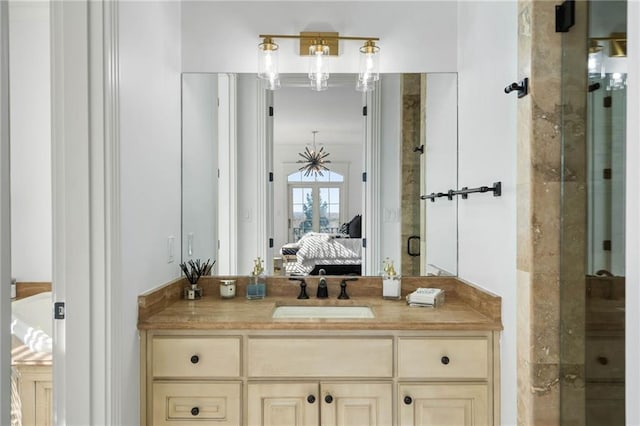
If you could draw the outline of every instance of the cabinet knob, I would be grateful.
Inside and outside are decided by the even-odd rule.
[[[441,359],[441,363],[445,365],[448,365],[450,361],[449,357],[447,356],[443,356]]]
[[[600,365],[604,365],[603,366],[608,364],[608,358],[604,356],[600,356],[596,358],[598,359],[597,360]]]
[[[193,355],[190,360],[191,360],[191,363],[196,364],[199,362],[199,356],[197,355]]]
[[[325,398],[325,402],[329,404],[333,402],[333,397],[330,395],[326,395]]]
[[[197,416],[199,413],[199,409],[198,407],[194,407],[191,409],[191,413],[193,416]]]
[[[413,402],[411,397],[409,396],[405,396],[403,402],[407,405],[411,405],[412,403]]]
[[[307,402],[311,404],[313,404],[314,403],[316,399],[314,395],[309,395],[307,398]]]

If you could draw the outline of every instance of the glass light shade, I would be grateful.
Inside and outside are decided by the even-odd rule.
[[[275,81],[279,79],[278,62],[278,45],[273,42],[272,40],[267,38],[259,45],[258,60],[258,77],[265,80],[271,81]]]
[[[281,87],[281,83],[279,78],[274,78],[276,79],[264,80],[265,84],[265,88],[269,90],[276,90],[280,88]]]
[[[356,87],[354,88],[358,91],[363,92],[369,92],[374,90],[374,81],[368,80],[362,80],[358,77],[356,83]]]
[[[308,76],[311,81],[328,80],[329,76],[329,72],[327,56],[329,55],[329,46],[325,44],[317,44],[313,43],[309,49],[309,71]]]
[[[375,42],[371,41],[367,41],[360,49],[361,55],[360,53],[359,80],[366,82],[371,82],[379,80],[379,47],[375,45]]]
[[[590,42],[588,58],[588,73],[590,78],[597,78],[604,77],[603,60],[604,59],[603,50],[602,46],[599,45],[597,40],[592,39]]]
[[[315,91],[323,91],[328,89],[328,79],[324,79],[320,78],[321,79],[310,80],[310,88]]]

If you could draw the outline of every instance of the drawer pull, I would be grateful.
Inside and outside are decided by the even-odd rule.
[[[404,400],[404,404],[409,405],[413,404],[411,403],[413,402],[411,397],[409,396],[405,396],[403,402]]]
[[[313,404],[314,403],[316,399],[314,395],[309,395],[307,398],[307,402],[311,404]]]
[[[333,401],[333,397],[330,395],[326,395],[325,398],[325,402],[329,404],[331,404]]]
[[[604,365],[603,366],[608,364],[608,358],[603,356],[599,356],[598,358],[597,356],[597,360],[600,365]]]
[[[448,365],[450,361],[449,357],[447,356],[443,356],[441,359],[441,363],[444,365]]]
[[[191,410],[191,414],[194,416],[198,416],[199,412],[199,408],[197,407],[193,407]]]
[[[197,355],[193,355],[190,360],[191,360],[192,365],[193,364],[197,364],[199,361],[199,356]]]

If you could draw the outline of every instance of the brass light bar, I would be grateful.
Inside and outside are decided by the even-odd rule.
[[[326,44],[329,48],[329,56],[337,56],[339,53],[339,40],[379,41],[379,37],[367,37],[345,36],[340,36],[338,32],[302,32],[298,35],[290,35],[262,34],[258,36],[263,39],[270,38],[268,39],[282,38],[299,39],[299,54],[302,56],[309,56],[309,48],[311,45],[322,44]]]

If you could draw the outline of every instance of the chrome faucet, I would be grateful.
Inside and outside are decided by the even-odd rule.
[[[323,268],[319,272],[320,277],[317,289],[316,297],[319,298],[328,298],[328,289],[326,280],[324,276],[323,276],[325,272]]]

